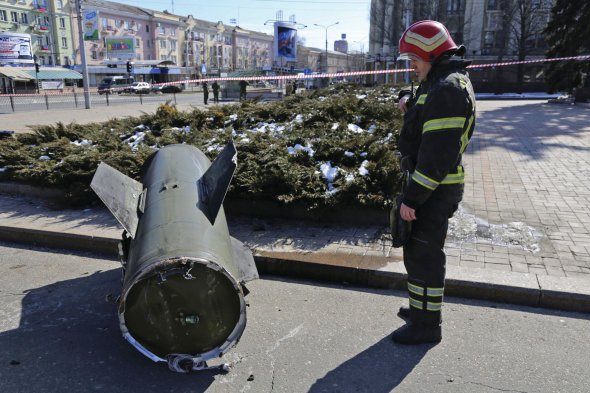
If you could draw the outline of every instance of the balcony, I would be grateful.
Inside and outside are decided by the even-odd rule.
[[[33,5],[33,10],[34,12],[43,13],[47,13],[48,11],[48,10],[47,6],[41,5]]]
[[[50,49],[48,45],[40,45],[38,49],[38,51],[43,52],[45,53],[50,51]]]
[[[40,25],[36,24],[34,27],[34,30],[37,32],[44,33],[48,33],[49,31],[49,26],[47,25]]]

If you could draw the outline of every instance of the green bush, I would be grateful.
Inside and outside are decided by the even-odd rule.
[[[161,105],[155,113],[85,125],[60,123],[36,128],[34,132],[0,140],[0,180],[19,182],[65,190],[71,203],[85,205],[97,200],[89,185],[98,164],[103,161],[131,177],[138,179],[141,166],[148,156],[162,146],[177,143],[191,144],[202,150],[212,161],[226,143],[233,139],[238,150],[238,167],[228,194],[229,197],[278,202],[287,205],[295,202],[302,203],[310,209],[324,207],[364,206],[382,208],[390,206],[392,193],[399,189],[399,169],[395,154],[401,115],[393,100],[394,92],[389,88],[365,89],[344,84],[326,89],[304,92],[270,103],[247,101],[237,104],[210,107],[205,110],[179,111],[169,103]],[[329,183],[322,170],[337,168],[335,177]]]

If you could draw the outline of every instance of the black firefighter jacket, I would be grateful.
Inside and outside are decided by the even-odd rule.
[[[414,209],[419,208],[437,188],[451,185],[462,184],[464,180],[463,168],[461,164],[461,157],[466,148],[474,130],[476,113],[474,92],[465,68],[470,62],[459,60],[449,60],[433,65],[425,81],[421,83],[414,96],[408,103],[410,108],[404,115],[404,123],[398,143],[398,148],[403,157],[414,164],[414,169],[404,193],[403,203]],[[405,94],[401,91],[400,98]]]

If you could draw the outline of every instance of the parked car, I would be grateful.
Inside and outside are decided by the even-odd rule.
[[[170,84],[166,85],[160,86],[159,92],[160,91],[163,93],[178,93],[182,92],[182,88],[177,84]]]
[[[98,91],[99,95],[105,94],[111,94],[115,92],[120,94],[133,83],[134,83],[134,79],[132,77],[116,76],[112,76],[108,77],[105,77],[98,86]]]
[[[135,82],[129,86],[125,91],[130,93],[141,94],[147,94],[151,91],[151,87],[149,83],[145,82]]]

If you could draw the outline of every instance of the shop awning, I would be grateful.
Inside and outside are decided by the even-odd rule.
[[[83,79],[82,74],[72,70],[64,68],[40,68],[40,71],[36,74],[34,69],[26,69],[25,72],[34,79],[36,77],[40,80],[50,80],[79,79]]]
[[[32,77],[20,67],[0,67],[0,75],[2,75],[16,81],[28,81],[34,79],[34,77]]]

